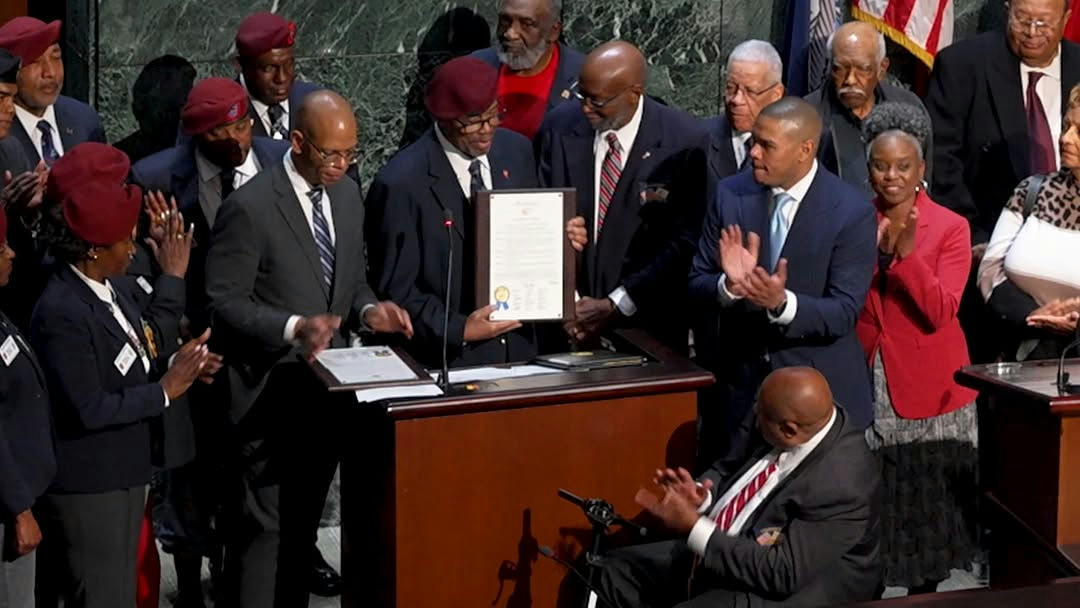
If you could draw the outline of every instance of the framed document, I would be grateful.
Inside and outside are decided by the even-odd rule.
[[[324,383],[331,392],[383,387],[428,384],[434,383],[431,377],[420,365],[401,349],[389,346],[364,346],[327,349],[318,354],[309,364],[318,378]]]
[[[576,261],[575,252],[566,235],[566,224],[576,213],[575,189],[488,190],[478,194],[475,202],[476,220],[476,306],[496,305],[491,320],[519,320],[523,321],[568,320],[573,318]]]

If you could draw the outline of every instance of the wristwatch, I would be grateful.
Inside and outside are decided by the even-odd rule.
[[[786,308],[787,302],[786,298],[775,308],[768,311],[773,317],[777,317],[781,316]]]

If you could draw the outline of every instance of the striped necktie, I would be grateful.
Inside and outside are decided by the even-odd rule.
[[[47,120],[42,120],[36,125],[41,134],[41,156],[46,165],[51,168],[56,161],[60,158],[60,154],[58,153],[52,133],[52,126]]]
[[[334,275],[335,259],[335,251],[333,242],[331,238],[329,226],[323,211],[322,205],[324,190],[320,187],[310,190],[307,194],[312,205],[312,216],[313,232],[322,268],[324,281],[328,291],[332,288]]]
[[[597,232],[598,236],[601,231],[620,177],[623,165],[621,146],[615,132],[609,132],[606,137],[608,148],[602,164],[598,203]]]
[[[271,132],[268,134],[274,139],[283,140],[288,139],[288,128],[284,121],[285,113],[283,107],[279,104],[275,103],[267,107],[267,113],[271,123]]]

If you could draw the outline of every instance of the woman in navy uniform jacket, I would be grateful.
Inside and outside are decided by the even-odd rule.
[[[56,470],[52,424],[43,371],[29,346],[7,316],[0,312],[0,435],[0,539],[3,551],[0,563],[0,606],[18,607],[32,605],[35,574],[35,556],[33,551],[41,540],[41,533],[31,508],[48,487]],[[7,222],[5,212],[0,208],[0,286],[7,286],[11,274],[15,255],[7,243]]]
[[[180,347],[161,336],[175,333],[183,308],[183,281],[172,282],[177,297],[161,299],[174,304],[158,307],[151,322],[145,321],[121,282],[109,282],[124,275],[134,253],[133,236],[141,201],[141,190],[104,177],[93,165],[110,160],[96,154],[79,155],[75,149],[60,161],[84,163],[87,179],[49,202],[44,214],[43,236],[57,262],[31,318],[31,341],[41,358],[50,394],[57,435],[57,475],[37,510],[43,530],[42,573],[70,607],[114,607],[135,605],[137,545],[145,502],[145,487],[151,477],[152,425],[197,379],[210,356],[205,344],[207,334]],[[190,233],[185,235],[178,222],[171,222],[168,236],[190,249]],[[186,256],[181,255],[182,267],[186,270]]]

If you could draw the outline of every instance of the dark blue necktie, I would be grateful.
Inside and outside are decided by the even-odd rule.
[[[37,126],[42,136],[41,143],[42,159],[50,169],[60,157],[55,145],[52,134],[52,127],[50,123],[44,120],[40,120]]]
[[[313,230],[321,264],[325,283],[328,290],[332,287],[334,274],[335,254],[333,242],[331,238],[328,223],[322,209],[323,188],[315,188],[307,193],[312,205]]]
[[[475,159],[469,164],[470,182],[470,198],[474,198],[477,193],[487,189],[481,171],[481,162],[479,159]]]

